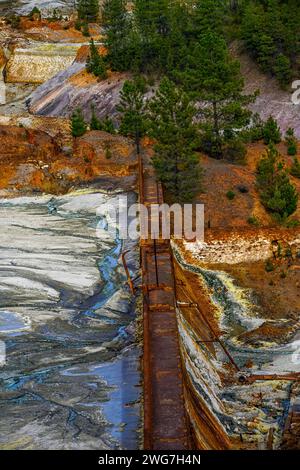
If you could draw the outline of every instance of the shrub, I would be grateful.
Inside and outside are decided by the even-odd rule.
[[[297,157],[295,157],[291,168],[290,170],[290,174],[295,177],[298,178],[300,178],[300,163]]]
[[[295,219],[290,219],[292,220],[288,220],[285,225],[288,228],[293,229],[291,228],[296,228],[300,226],[300,221]]]
[[[259,219],[254,216],[250,216],[248,219],[248,224],[251,225],[256,226],[256,227],[260,226],[260,222]]]
[[[246,148],[244,144],[241,140],[237,139],[231,139],[227,144],[224,150],[224,158],[229,161],[233,163],[238,163],[242,164],[245,163],[245,159],[247,152]]]
[[[235,194],[232,190],[230,190],[226,193],[226,197],[230,200],[233,200],[234,199],[236,195]]]

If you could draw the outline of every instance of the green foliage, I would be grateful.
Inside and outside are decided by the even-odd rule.
[[[235,199],[236,195],[232,190],[230,190],[226,193],[226,197],[231,201]]]
[[[268,72],[274,75],[283,87],[289,85],[291,81],[300,49],[300,31],[299,27],[300,17],[300,10],[299,3],[295,0],[288,0],[284,1],[278,0],[249,0],[244,2],[241,32],[246,45],[250,53],[258,63],[264,72]]]
[[[90,36],[88,23],[86,22],[84,22],[82,26],[82,32],[83,36],[88,37]]]
[[[300,178],[300,163],[297,157],[295,157],[292,165],[290,170],[290,174],[295,177],[298,178]]]
[[[74,26],[77,31],[81,31],[82,23],[82,21],[78,19],[75,21],[75,25]]]
[[[133,81],[126,81],[120,94],[120,102],[117,108],[121,115],[121,119],[119,131],[122,134],[134,138],[138,154],[140,151],[140,140],[143,135],[145,135],[146,129],[146,116],[145,112],[146,110],[144,101],[145,83],[142,79],[136,79]]]
[[[114,124],[112,119],[107,116],[106,116],[104,120],[102,121],[101,126],[102,124],[102,129],[103,131],[111,134],[115,134],[116,132]]]
[[[102,122],[100,120],[97,116],[95,111],[95,107],[96,106],[92,105],[91,110],[92,110],[92,114],[90,124],[90,129],[93,130],[102,130],[103,128]]]
[[[297,140],[295,137],[293,128],[289,128],[286,133],[285,138],[285,142],[287,147],[288,155],[293,156],[295,156],[297,153],[298,147]]]
[[[86,68],[88,72],[93,74],[97,77],[103,79],[107,78],[107,74],[106,65],[103,58],[100,54],[97,47],[96,46],[93,39],[91,39],[90,46],[90,50],[86,65]]]
[[[10,15],[5,17],[5,20],[7,24],[11,25],[12,28],[17,29],[19,28],[21,19],[19,15],[13,14]]]
[[[271,116],[270,116],[266,122],[264,126],[263,133],[264,141],[266,145],[269,145],[270,143],[277,144],[281,142],[281,132],[276,120]]]
[[[85,133],[87,129],[87,125],[84,119],[82,111],[79,107],[73,114],[71,118],[71,128],[72,136],[75,137],[79,137],[85,134]]]
[[[36,7],[34,7],[31,11],[28,16],[30,18],[28,19],[34,20],[35,16],[36,17],[40,19],[41,19],[41,11]]]
[[[98,20],[100,7],[99,6],[99,0],[78,0],[77,3],[77,8],[78,16],[79,20],[83,20],[88,23],[95,22]]]
[[[295,219],[290,219],[292,220],[288,220],[285,224],[285,227],[290,229],[297,228],[300,226],[300,221]]]
[[[271,212],[278,221],[283,222],[288,217],[295,212],[297,208],[298,196],[295,186],[290,183],[288,173],[277,149],[272,145],[270,145],[268,151],[260,160],[257,167],[257,185],[260,195],[261,200],[266,209]]]
[[[187,58],[187,67],[183,72],[178,71],[176,75],[183,85],[185,90],[194,100],[206,103],[199,112],[203,134],[202,141],[204,151],[216,158],[222,158],[225,143],[234,139],[238,130],[250,124],[251,113],[245,106],[256,99],[254,94],[250,96],[243,94],[244,81],[241,75],[239,62],[231,58],[225,41],[217,33],[209,32],[202,35],[199,42],[193,49],[191,53]]]
[[[230,162],[240,164],[245,164],[246,157],[247,151],[246,147],[242,140],[237,137],[236,137],[227,141],[225,145],[224,144],[223,154],[224,158]]]
[[[221,36],[223,31],[224,17],[226,9],[224,1],[206,0],[195,0],[191,15],[191,19],[192,29],[191,33],[193,37],[197,40],[201,39],[201,36],[210,32],[214,32]]]
[[[274,60],[273,73],[274,71],[275,76],[279,82],[282,86],[284,88],[291,83],[292,77],[292,73],[291,62],[289,58],[283,54],[281,52]]]
[[[125,71],[131,68],[132,61],[134,60],[137,53],[138,46],[134,39],[135,33],[132,27],[131,20],[127,13],[125,0],[105,0],[103,5],[102,14],[102,20],[106,35],[105,44],[108,51],[108,55],[107,57],[113,70]]]
[[[250,216],[247,221],[248,221],[249,226],[250,225],[254,225],[252,226],[258,227],[260,226],[260,222],[258,218],[254,216]]]
[[[151,136],[156,139],[155,154],[153,158],[153,162],[158,178],[163,184],[168,194],[173,201],[178,202],[185,202],[193,200],[201,188],[201,176],[202,172],[199,164],[199,160],[195,152],[198,142],[197,128],[194,123],[194,119],[196,112],[195,108],[187,94],[185,93],[172,82],[168,78],[164,78],[161,82],[156,94],[149,104],[150,132]]]
[[[260,117],[258,113],[256,113],[252,116],[251,123],[251,124],[240,132],[240,136],[244,142],[256,142],[264,139],[264,128],[265,124]]]

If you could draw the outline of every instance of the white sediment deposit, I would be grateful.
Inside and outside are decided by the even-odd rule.
[[[7,347],[6,361],[1,370],[0,397],[0,449],[136,449],[138,445],[138,432],[140,416],[139,401],[138,349],[131,345],[134,315],[134,301],[126,283],[126,278],[120,257],[122,245],[116,234],[107,231],[98,210],[108,202],[111,208],[118,204],[118,197],[89,190],[58,197],[44,196],[0,199],[0,339]],[[137,257],[133,249],[127,256],[130,271],[137,272]],[[21,397],[17,403],[14,397]]]
[[[31,43],[27,47],[15,48],[8,62],[6,72],[6,81],[10,83],[30,83],[39,84],[43,83],[51,78],[61,71],[69,67],[74,62],[78,50],[82,45],[80,44]]]
[[[1,10],[5,11],[9,9],[9,11],[15,11],[21,14],[27,14],[31,12],[34,7],[38,7],[43,14],[53,13],[53,9],[56,9],[63,13],[67,13],[74,8],[74,0],[13,0],[0,0],[0,12]]]

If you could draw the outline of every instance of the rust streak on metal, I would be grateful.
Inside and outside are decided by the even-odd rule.
[[[189,428],[184,404],[182,371],[175,305],[174,286],[174,279],[170,249],[170,241],[158,239],[154,242],[150,239],[141,241],[140,248],[143,285],[142,285],[144,312],[144,345],[143,358],[144,380],[144,448],[148,450],[184,450],[191,448]],[[157,182],[151,165],[147,156],[139,156],[139,176],[140,202],[147,205],[163,203],[162,188]]]
[[[135,288],[130,275],[126,260],[126,254],[129,252],[127,251],[123,253],[122,254],[122,260],[124,268],[126,273],[127,279],[128,284],[133,295],[135,295]]]

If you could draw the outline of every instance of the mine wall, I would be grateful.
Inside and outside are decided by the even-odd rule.
[[[220,420],[218,415],[225,412],[222,403],[215,392],[215,388],[222,387],[221,378],[212,361],[215,356],[215,344],[213,343],[212,332],[203,318],[204,318],[191,304],[196,301],[194,287],[187,278],[187,273],[181,267],[174,256],[174,268],[176,287],[178,329],[179,333],[182,362],[185,404],[191,427],[191,433],[193,437],[195,448],[202,450],[215,450],[230,449],[232,445],[226,429]]]
[[[173,243],[173,261],[176,290],[177,319],[180,347],[185,405],[194,441],[194,447],[201,450],[240,449],[261,449],[298,448],[299,442],[298,418],[299,401],[297,397],[299,381],[299,375],[296,370],[284,378],[284,373],[279,364],[289,367],[289,355],[294,343],[289,342],[279,348],[249,348],[246,344],[238,343],[233,347],[230,339],[223,343],[224,323],[224,312],[216,315],[214,300],[215,293],[222,290],[219,283],[207,285],[208,275],[215,276],[215,281],[221,279],[220,273],[197,268],[187,263],[179,247]],[[259,364],[252,369],[247,367],[246,356]],[[258,321],[245,315],[246,322]],[[235,287],[231,292],[228,288],[227,295],[232,297]],[[279,350],[282,355],[279,360],[275,357]],[[239,306],[235,299],[233,305],[238,310]]]

